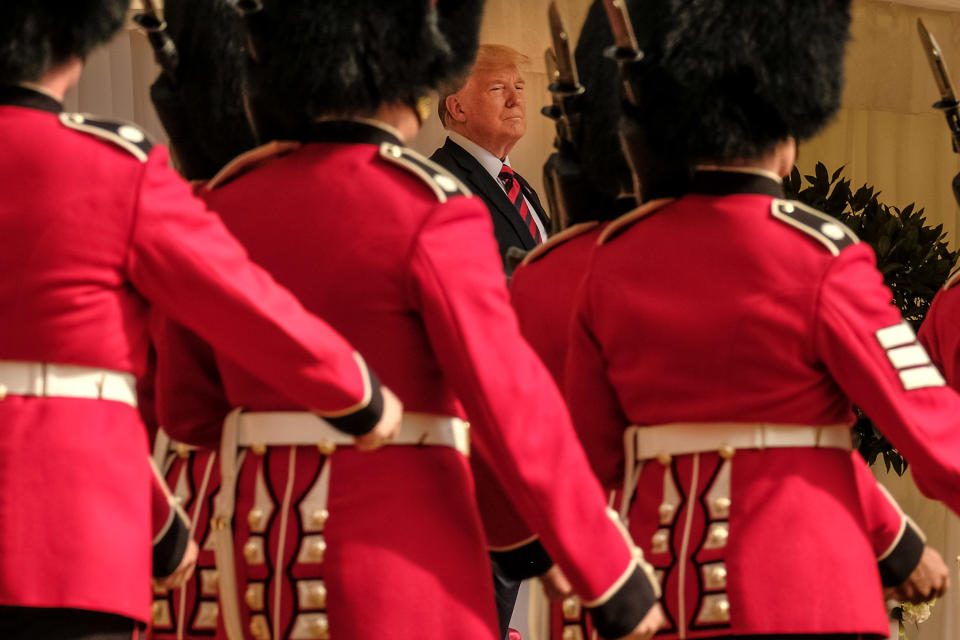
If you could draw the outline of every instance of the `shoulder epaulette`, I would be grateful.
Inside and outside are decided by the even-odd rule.
[[[574,238],[582,235],[596,228],[601,224],[597,221],[591,221],[573,225],[552,236],[545,242],[539,245],[527,253],[520,265],[525,266],[541,258],[554,249],[560,246]]]
[[[943,290],[949,289],[955,285],[960,281],[960,269],[951,275],[947,280],[943,286]]]
[[[125,150],[142,162],[146,162],[149,154],[154,144],[149,138],[146,132],[137,126],[129,123],[105,120],[87,114],[77,113],[62,113],[58,116],[62,124],[66,127],[104,139]]]
[[[845,225],[831,216],[799,202],[774,199],[771,206],[771,213],[773,217],[813,237],[826,247],[834,256],[838,255],[843,249],[859,242],[859,238]]]
[[[260,166],[273,158],[290,152],[299,148],[301,144],[297,142],[285,141],[271,141],[241,154],[229,162],[212,178],[201,187],[208,192]]]
[[[597,242],[598,246],[606,243],[619,235],[635,223],[676,200],[673,198],[662,198],[652,200],[629,212],[617,218],[610,223],[599,236]]]
[[[471,191],[458,179],[444,168],[416,152],[408,148],[384,141],[380,146],[379,153],[382,158],[405,169],[419,178],[430,188],[441,203],[454,196],[468,196],[472,195]]]

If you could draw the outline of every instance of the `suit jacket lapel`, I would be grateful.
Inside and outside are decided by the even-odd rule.
[[[525,224],[516,208],[509,199],[501,186],[471,154],[448,138],[445,143],[444,147],[447,151],[467,173],[467,180],[470,186],[477,192],[483,195],[486,200],[493,205],[497,212],[508,220],[521,240],[525,249],[530,249],[534,248],[534,242]]]

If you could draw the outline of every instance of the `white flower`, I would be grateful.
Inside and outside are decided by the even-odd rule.
[[[927,602],[916,605],[905,603],[902,606],[902,622],[919,624],[924,622],[931,616],[931,602]]]

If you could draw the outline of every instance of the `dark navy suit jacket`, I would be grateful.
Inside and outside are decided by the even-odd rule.
[[[494,227],[494,233],[500,250],[501,258],[505,258],[509,247],[514,246],[527,251],[533,249],[536,244],[515,206],[510,201],[499,182],[464,148],[447,138],[444,145],[436,150],[430,159],[444,167],[464,182],[477,197],[481,198],[488,207]],[[524,195],[545,227],[549,231],[549,217],[545,211],[536,193],[522,177],[516,174]]]

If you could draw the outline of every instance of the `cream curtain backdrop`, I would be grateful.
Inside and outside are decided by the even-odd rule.
[[[940,98],[917,34],[916,22],[919,17],[938,40],[957,83],[960,70],[960,0],[930,2],[936,9],[871,0],[854,0],[853,38],[846,63],[847,81],[843,107],[832,125],[815,139],[801,146],[798,165],[809,174],[818,159],[834,170],[843,164],[855,187],[867,181],[883,191],[882,201],[901,207],[913,202],[925,208],[932,224],[942,223],[954,249],[958,248],[958,206],[950,187],[951,180],[960,170],[960,155],[953,153],[943,114],[930,106]],[[960,520],[940,504],[922,497],[909,475],[902,478],[883,470],[882,462],[874,469],[877,476],[928,535],[930,545],[940,551],[951,570],[952,590],[936,607],[927,623],[906,629],[910,640],[946,640],[960,637],[960,584],[957,571],[957,558],[960,553]]]
[[[823,161],[833,170],[844,164],[855,186],[868,181],[884,192],[884,201],[901,207],[911,202],[926,208],[930,221],[943,224],[956,248],[960,214],[949,184],[960,168],[960,156],[952,152],[943,116],[929,106],[939,97],[917,37],[916,20],[920,16],[940,43],[958,84],[960,77],[960,0],[905,0],[901,2],[854,0],[853,38],[847,62],[847,87],[841,112],[825,133],[801,146],[799,167],[809,174],[817,160]],[[482,35],[484,42],[509,44],[532,59],[524,70],[528,85],[528,132],[511,154],[514,167],[541,191],[541,166],[552,149],[553,124],[537,113],[549,100],[543,54],[550,43],[546,17],[548,0],[488,0]],[[144,35],[132,30],[122,33],[107,47],[90,57],[79,87],[68,95],[66,108],[133,121],[147,129],[158,141],[166,140],[149,100],[148,87],[158,73]],[[929,622],[908,631],[911,640],[938,640],[960,638],[960,585],[955,562],[960,550],[960,519],[920,495],[909,476],[901,479],[878,468],[877,474],[927,533],[931,544],[942,552],[952,570],[953,591],[937,606]],[[427,155],[443,143],[444,133],[436,117],[431,118],[412,146]],[[589,0],[558,0],[559,8],[575,38],[589,6]],[[525,606],[520,605],[517,622],[526,633]]]

